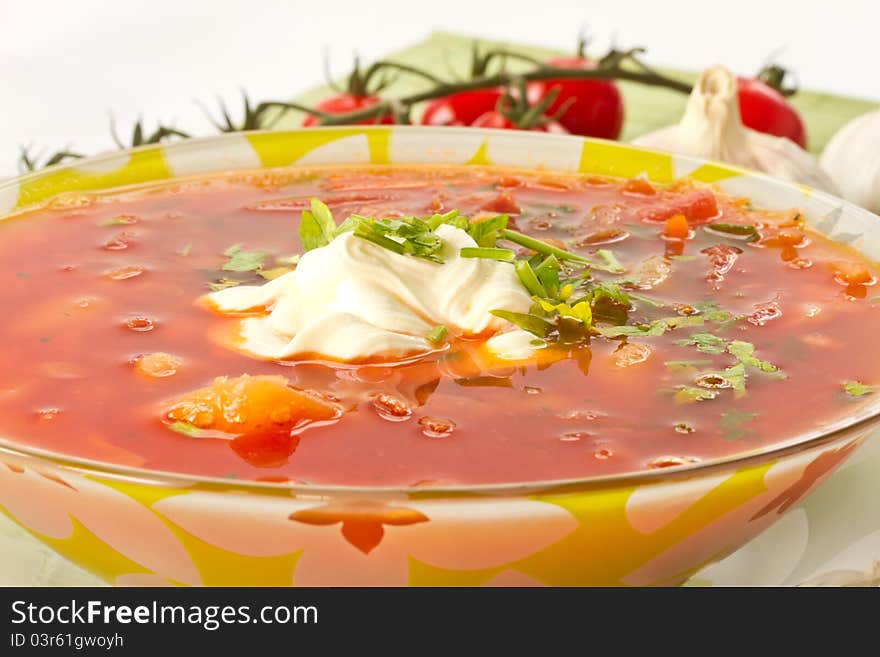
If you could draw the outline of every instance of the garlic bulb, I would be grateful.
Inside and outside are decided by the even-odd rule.
[[[736,78],[731,72],[719,65],[705,70],[698,80],[689,98],[683,117],[679,123],[642,136],[632,142],[637,145],[671,151],[676,153],[725,162],[746,168],[754,169],[782,179],[803,184],[834,193],[836,188],[833,182],[808,153],[786,138],[772,136],[749,129],[742,124],[739,110]]]
[[[875,110],[853,119],[838,131],[829,142],[825,148],[820,159],[820,164],[838,186],[844,198],[873,212],[880,213],[880,110]]]

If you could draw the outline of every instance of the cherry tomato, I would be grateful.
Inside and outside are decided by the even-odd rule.
[[[781,93],[760,80],[745,78],[738,78],[738,94],[740,111],[743,124],[752,129],[764,133],[787,138],[806,149],[807,137],[803,121],[797,112]]]
[[[497,111],[492,110],[482,114],[470,124],[473,127],[478,127],[502,129],[518,129],[517,126],[506,117]],[[528,130],[560,134],[569,134],[567,130],[559,123],[553,120],[549,120],[528,128]]]
[[[558,122],[572,134],[610,139],[617,139],[620,134],[624,117],[624,107],[622,98],[617,86],[613,81],[597,79],[557,79],[530,83],[527,90],[530,102],[534,104],[552,90],[558,88],[558,94],[545,113],[550,116],[557,116],[558,112],[563,111],[557,118]],[[549,65],[562,68],[579,69],[589,69],[596,65],[582,57],[560,57],[547,61]]]
[[[315,105],[316,109],[329,114],[343,114],[371,107],[382,101],[378,96],[357,96],[347,93],[343,93],[326,98]],[[375,117],[357,122],[364,125],[380,123],[385,124],[394,124],[394,119],[389,113],[380,118]],[[319,120],[316,116],[308,115],[303,121],[302,126],[313,126],[319,124]]]
[[[484,113],[494,110],[503,92],[497,89],[478,89],[478,90],[462,92],[429,101],[421,118],[421,123],[425,125],[460,126],[468,126]]]

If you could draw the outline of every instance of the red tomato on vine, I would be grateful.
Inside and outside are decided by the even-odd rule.
[[[622,97],[616,84],[610,80],[565,78],[533,82],[528,85],[528,94],[530,102],[535,103],[555,89],[558,94],[546,111],[547,115],[554,116],[560,125],[573,134],[609,139],[617,139],[620,134],[624,118],[624,106]],[[596,65],[580,55],[550,59],[547,64],[554,67],[572,69],[592,69]]]
[[[501,98],[503,91],[499,89],[478,89],[471,91],[460,92],[445,97],[434,99],[428,102],[421,118],[422,125],[447,126],[471,126],[476,119],[485,113],[493,111]]]
[[[756,131],[789,139],[803,148],[807,146],[807,137],[804,124],[799,114],[781,92],[759,79],[738,78],[738,95],[741,118],[744,125]]]
[[[314,108],[327,114],[343,114],[372,107],[382,101],[376,95],[357,96],[346,92],[331,96],[317,103]],[[358,124],[395,124],[392,114],[386,114],[380,117],[375,117],[356,122]],[[302,122],[302,126],[315,126],[321,122],[317,115],[307,115]]]
[[[470,124],[473,127],[478,127],[502,129],[520,129],[560,134],[569,134],[567,130],[557,121],[546,119],[539,123],[526,127],[520,127],[501,113],[495,110],[491,110],[483,114]]]

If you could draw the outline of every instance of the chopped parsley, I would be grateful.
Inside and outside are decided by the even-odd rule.
[[[228,257],[228,261],[222,265],[222,271],[241,272],[255,271],[261,268],[262,264],[269,254],[267,251],[258,250],[256,251],[244,251],[241,244],[235,244],[226,249],[222,254]]]
[[[301,215],[299,234],[304,250],[307,251],[327,245],[336,235],[337,227],[331,212],[326,204],[313,197],[310,202],[310,210],[304,210]]]
[[[851,397],[859,397],[874,393],[876,389],[874,386],[867,385],[857,381],[845,381],[842,385],[845,393]]]
[[[767,361],[758,358],[753,355],[755,350],[754,345],[743,341],[735,340],[730,342],[726,350],[745,366],[752,367],[766,373],[774,373],[779,371],[778,367]]]
[[[698,387],[688,386],[681,386],[676,389],[673,397],[675,402],[686,404],[715,399],[719,393],[715,390],[707,389]]]
[[[723,412],[719,421],[719,426],[723,433],[724,440],[729,441],[735,441],[750,436],[756,432],[753,428],[743,426],[760,415],[755,412],[749,412],[734,410]]]
[[[516,312],[498,309],[490,311],[493,315],[512,323],[518,327],[543,339],[549,337],[554,328],[554,324],[542,317],[533,314]]]
[[[727,348],[727,341],[711,333],[701,333],[693,333],[689,338],[675,341],[678,346],[695,346],[700,352],[710,354],[720,354],[725,352]]]

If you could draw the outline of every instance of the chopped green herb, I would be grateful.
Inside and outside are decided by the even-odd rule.
[[[595,253],[605,265],[605,271],[612,273],[624,273],[626,270],[614,254],[613,252],[607,249],[600,249]]]
[[[592,313],[590,305],[584,301],[580,301],[572,306],[565,303],[553,304],[539,298],[538,303],[545,312],[551,313],[555,312],[562,317],[567,317],[575,319],[587,325],[591,324],[592,320]]]
[[[733,410],[722,413],[718,426],[722,429],[724,441],[735,441],[753,434],[755,430],[751,428],[742,426],[756,418],[759,414],[755,412],[748,412]]]
[[[875,392],[875,387],[873,386],[867,385],[857,381],[845,381],[842,385],[846,394],[852,397],[861,397]]]
[[[218,291],[232,287],[240,285],[241,281],[234,279],[226,278],[222,278],[217,281],[209,283],[208,285],[212,291]]]
[[[513,262],[516,254],[511,250],[502,248],[486,247],[465,247],[460,249],[460,256],[463,258],[479,258],[488,259],[506,262]]]
[[[549,298],[559,298],[562,300],[567,300],[573,290],[573,284],[570,283],[565,286],[565,293],[560,288],[561,283],[560,278],[561,264],[555,255],[549,255],[534,268],[534,274],[540,282]]]
[[[294,268],[286,266],[281,266],[268,269],[261,269],[257,271],[258,275],[267,280],[273,280],[281,276],[294,271]]]
[[[714,321],[718,321],[720,322],[716,328],[716,332],[723,332],[747,316],[739,314],[741,315],[728,315],[728,318],[725,320],[712,320]]]
[[[752,225],[747,225],[724,223],[711,223],[704,227],[709,232],[721,233],[725,235],[750,242],[757,240],[760,236],[756,227]]]
[[[500,231],[506,229],[509,219],[508,215],[500,215],[468,224],[467,231],[471,237],[480,247],[494,247],[497,241]]]
[[[127,215],[120,215],[100,222],[99,226],[103,227],[107,227],[121,225],[127,225],[132,224],[137,222],[137,218]]]
[[[725,352],[727,347],[727,341],[710,333],[694,333],[687,339],[677,340],[676,344],[680,346],[696,346],[700,352],[710,354],[720,354]]]
[[[506,228],[500,231],[500,237],[525,247],[539,253],[546,255],[555,255],[559,260],[593,264],[590,260],[584,257],[557,247],[550,244],[515,231]]]
[[[176,421],[167,425],[169,429],[178,433],[191,437],[200,437],[202,434],[202,430],[190,423],[182,421]]]
[[[731,387],[737,395],[742,395],[745,391],[746,381],[745,368],[744,363],[738,363],[735,365],[727,368],[722,372],[722,376],[729,382]]]
[[[542,283],[540,282],[531,266],[527,260],[519,260],[514,265],[515,271],[521,283],[531,295],[545,298],[549,296],[548,292]]]
[[[443,262],[440,253],[444,244],[443,240],[431,230],[430,224],[416,217],[410,217],[402,219],[377,219],[353,214],[349,219],[354,220],[353,231],[355,235],[396,253],[425,259],[439,264]]]
[[[470,224],[466,218],[460,216],[458,210],[452,210],[443,214],[437,214],[437,213],[426,219],[426,222],[432,231],[437,229],[440,225],[447,224],[466,230]]]
[[[695,367],[704,367],[712,364],[712,360],[674,360],[672,361],[665,361],[665,366],[671,369],[679,369]]]
[[[522,329],[535,335],[540,338],[546,338],[552,331],[554,327],[552,323],[543,318],[531,314],[521,313],[503,310],[490,310],[491,314],[510,322]]]
[[[677,316],[658,319],[646,324],[617,326],[597,329],[600,333],[606,337],[637,336],[659,336],[667,331],[665,330],[679,328],[685,326],[691,326],[700,325],[704,322],[704,318],[698,315],[692,316]]]
[[[597,327],[597,331],[605,337],[611,338],[628,336],[627,337],[635,336],[639,337],[658,336],[666,332],[666,324],[660,321],[656,321],[649,324],[631,325],[626,325],[610,327]]]
[[[254,271],[260,268],[263,262],[269,255],[267,251],[243,251],[240,244],[235,244],[224,251],[223,255],[227,256],[229,259],[222,267],[223,271],[241,272]]]
[[[313,197],[310,201],[310,210],[304,210],[301,214],[301,220],[299,234],[304,250],[308,251],[325,246],[335,237],[337,226],[329,209],[323,202]]]
[[[684,403],[688,404],[703,401],[715,399],[717,396],[717,391],[703,388],[688,386],[681,386],[677,388],[673,398],[676,403]]]
[[[763,372],[769,373],[778,372],[779,368],[771,363],[753,356],[755,349],[754,345],[748,342],[733,340],[727,347],[727,351],[736,358],[743,365],[756,368]]]
[[[444,341],[448,333],[447,327],[443,325],[436,326],[425,336],[428,341],[433,343],[438,344]]]

